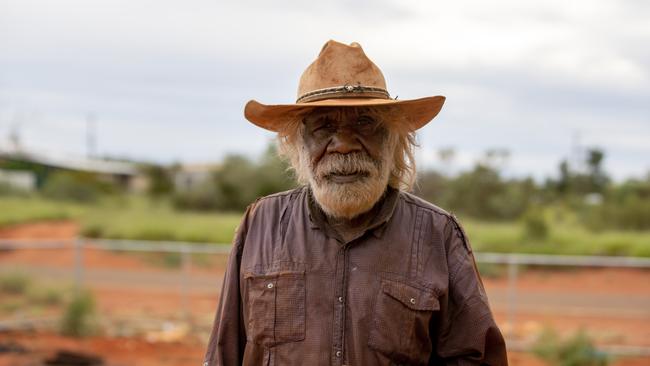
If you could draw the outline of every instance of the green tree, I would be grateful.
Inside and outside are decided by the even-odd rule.
[[[154,198],[159,198],[172,193],[174,189],[172,170],[159,165],[149,164],[143,166],[141,169],[147,178],[149,183],[147,189],[148,195]]]
[[[289,169],[289,164],[278,156],[276,148],[274,144],[269,144],[260,161],[257,171],[258,179],[257,183],[256,196],[262,196],[283,191],[296,187],[297,183],[293,175]]]
[[[450,197],[449,198],[451,180],[435,170],[430,170],[426,171],[418,172],[418,179],[414,188],[414,193],[419,196],[441,207],[445,208],[449,207],[449,203]]]
[[[608,183],[609,179],[604,171],[603,172],[602,163],[605,157],[604,151],[598,148],[590,148],[587,153],[586,162],[588,169],[588,174],[590,186],[590,191],[593,192],[603,193]]]
[[[470,171],[462,173],[449,184],[450,193],[449,204],[449,209],[460,211],[474,217],[485,218],[496,218],[497,214],[493,206],[494,197],[503,192],[503,185],[497,171],[489,166],[480,163],[475,165],[474,169]]]
[[[91,173],[70,171],[57,171],[49,175],[42,188],[42,194],[47,197],[55,199],[88,203],[95,202],[102,194],[113,193],[117,191],[117,187],[105,182],[99,180],[97,176]]]
[[[225,158],[221,167],[214,175],[214,179],[219,209],[226,210],[241,210],[244,208],[256,198],[257,188],[255,165],[247,157],[240,155],[230,155]]]

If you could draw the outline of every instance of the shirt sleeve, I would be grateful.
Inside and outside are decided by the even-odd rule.
[[[476,266],[469,241],[463,229],[454,217],[450,217],[445,233],[448,245],[447,254],[449,277],[448,293],[440,298],[441,312],[439,322],[438,336],[433,347],[436,351],[438,359],[444,360],[444,364],[449,366],[476,365],[504,366],[508,364],[504,338],[496,324],[488,304],[488,300]]]
[[[243,247],[248,229],[249,219],[254,205],[250,205],[236,231],[225,274],[219,304],[214,321],[205,356],[203,366],[242,365],[243,354],[246,343],[246,331],[244,326],[240,288],[240,266]]]

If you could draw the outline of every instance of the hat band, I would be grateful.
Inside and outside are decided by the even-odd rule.
[[[345,86],[334,87],[314,90],[300,96],[296,101],[296,103],[300,103],[311,102],[325,99],[340,98],[367,98],[390,99],[390,95],[386,89],[376,87],[357,85],[343,85]]]

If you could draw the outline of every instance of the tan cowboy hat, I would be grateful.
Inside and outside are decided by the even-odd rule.
[[[348,45],[330,40],[323,47],[317,58],[302,74],[298,89],[298,97],[295,104],[265,105],[251,99],[245,106],[244,113],[246,119],[258,126],[271,131],[279,131],[290,115],[308,108],[321,107],[391,106],[391,108],[398,108],[400,113],[405,116],[412,129],[417,130],[433,119],[439,112],[445,100],[445,96],[435,96],[409,100],[393,100],[386,89],[386,82],[380,69],[367,57],[359,44],[355,42]]]

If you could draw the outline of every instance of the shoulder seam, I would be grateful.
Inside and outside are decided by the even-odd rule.
[[[466,249],[470,253],[474,252],[467,236],[458,219],[454,214],[443,209],[427,201],[428,205],[418,202],[419,198],[403,191],[404,194],[400,195],[400,198],[407,204],[415,206],[421,209],[436,213],[447,218],[447,222],[445,223],[445,227],[452,225],[452,231],[455,231],[457,236],[461,239]]]
[[[300,193],[304,188],[304,186],[300,186],[293,189],[276,193],[261,197],[258,197],[254,202],[258,202],[270,199],[283,197],[288,196],[296,195]]]
[[[413,205],[420,208],[437,213],[437,214],[448,217],[448,218],[453,219],[453,214],[444,210],[444,209],[438,207],[431,203],[428,205],[424,205],[412,199],[410,194],[406,192],[401,192],[404,193],[400,195],[400,199],[402,199],[406,204]]]

